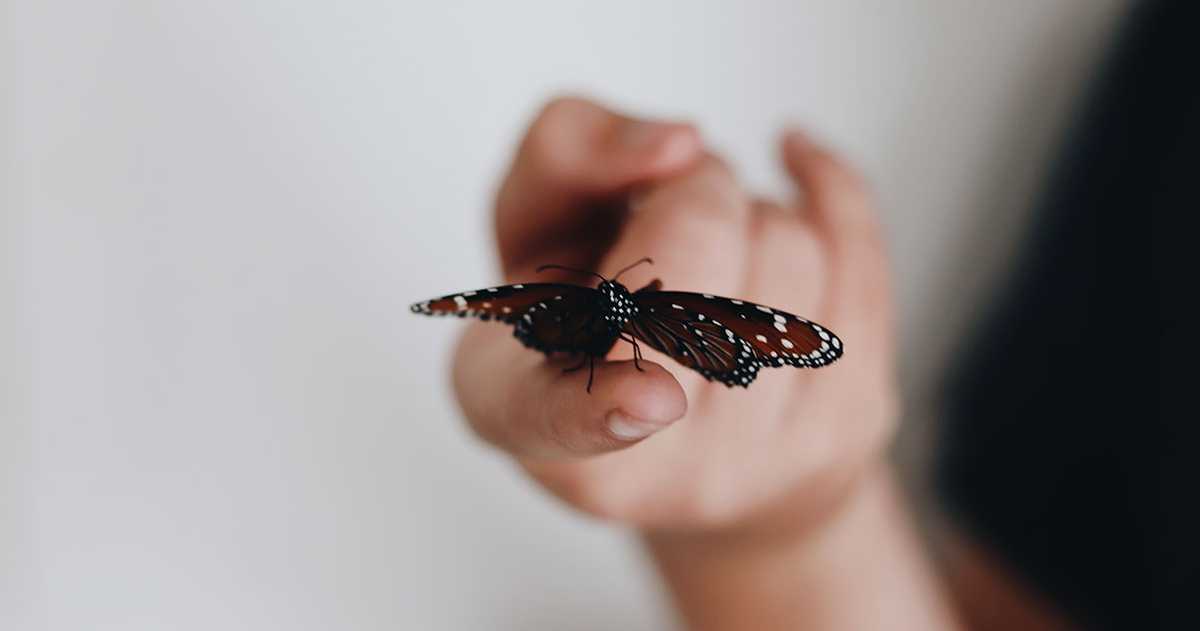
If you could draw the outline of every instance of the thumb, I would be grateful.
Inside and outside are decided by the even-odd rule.
[[[666,369],[649,361],[640,361],[644,372],[637,370],[631,361],[610,362],[595,359],[595,378],[590,394],[586,389],[591,367],[585,362],[578,371],[562,372],[577,360],[547,361],[539,354],[520,347],[505,329],[478,323],[467,328],[455,356],[453,381],[458,400],[473,429],[485,440],[520,458],[559,458],[589,456],[626,447],[662,429],[685,414],[687,402],[681,387]]]

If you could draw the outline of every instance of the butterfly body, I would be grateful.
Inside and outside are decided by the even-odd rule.
[[[623,327],[637,310],[627,289],[618,283],[601,283],[592,295],[574,299],[562,306],[563,294],[556,294],[550,302],[540,301],[514,322],[514,336],[528,347],[550,354],[555,352],[576,353],[602,358],[609,353],[620,337]]]
[[[663,291],[658,279],[633,293],[618,281],[603,278],[596,287],[553,283],[517,284],[453,294],[411,305],[413,313],[494,319],[514,325],[514,336],[524,345],[547,354],[568,353],[581,355],[587,364],[606,356],[620,338],[634,344],[636,362],[640,357],[639,340],[707,378],[731,386],[748,387],[763,367],[821,367],[836,361],[843,353],[842,341],[824,326],[786,312],[741,300],[690,292]]]

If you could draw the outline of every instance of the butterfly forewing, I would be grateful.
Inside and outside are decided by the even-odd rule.
[[[513,324],[532,307],[541,302],[552,300],[557,297],[595,291],[589,288],[572,285],[549,283],[532,283],[500,286],[452,294],[413,304],[410,308],[413,313],[429,315],[453,315],[461,317],[475,317],[486,320],[495,319]]]
[[[669,354],[681,363],[690,368],[718,373],[731,371],[736,367],[737,342],[728,338],[721,329],[709,322],[695,318],[696,314],[673,314],[659,315],[655,312],[641,310],[638,316],[626,324],[625,329],[657,350]]]
[[[638,310],[637,317],[626,323],[625,330],[657,350],[664,352],[683,365],[696,371],[708,379],[718,381],[728,386],[748,386],[755,379],[762,364],[749,344],[721,322],[695,310],[690,309],[677,302],[659,301],[653,298],[655,291],[635,294]]]
[[[550,283],[532,283],[501,286],[452,294],[413,304],[410,309],[415,313],[430,315],[455,315],[461,317],[475,317],[485,320],[495,319],[515,325],[514,336],[527,346],[545,352],[582,352],[603,355],[613,344],[598,311],[599,292],[592,288],[574,285]]]
[[[629,332],[653,347],[669,354],[682,364],[699,372],[707,378],[731,385],[747,386],[756,377],[758,369],[764,366],[818,367],[834,362],[842,353],[842,341],[819,324],[780,310],[740,300],[699,293],[650,291],[634,293],[640,316],[625,327]]]

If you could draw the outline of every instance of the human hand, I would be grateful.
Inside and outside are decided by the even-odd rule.
[[[539,264],[555,263],[607,273],[647,255],[657,264],[632,270],[622,280],[633,289],[657,276],[668,289],[720,294],[770,305],[822,323],[838,333],[847,347],[842,360],[821,370],[767,369],[748,390],[725,388],[647,348],[640,373],[629,360],[631,348],[621,343],[597,369],[591,394],[585,392],[586,373],[563,374],[567,362],[548,360],[518,344],[507,327],[475,322],[463,334],[454,361],[454,388],[467,418],[478,435],[510,453],[540,483],[573,506],[600,517],[654,530],[701,531],[756,527],[784,514],[788,523],[817,520],[833,510],[862,476],[876,465],[893,428],[896,411],[890,295],[881,233],[862,181],[830,152],[793,133],[783,142],[783,161],[803,192],[805,204],[784,206],[751,199],[725,165],[705,152],[697,132],[688,125],[640,121],[623,117],[581,99],[559,99],[549,104],[531,125],[497,197],[496,228],[502,267],[507,282],[574,279],[539,277],[533,272]]]

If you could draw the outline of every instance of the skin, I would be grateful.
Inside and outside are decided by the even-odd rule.
[[[576,509],[638,530],[690,629],[957,628],[955,617],[915,534],[883,453],[895,429],[898,409],[888,268],[881,229],[862,178],[833,153],[798,131],[784,135],[780,155],[805,202],[774,203],[749,196],[727,165],[707,151],[697,130],[688,124],[631,119],[582,99],[564,98],[551,101],[534,119],[498,192],[494,219],[501,266],[507,283],[541,280],[588,282],[570,275],[535,274],[534,267],[549,262],[610,273],[646,255],[657,264],[637,267],[621,278],[632,289],[660,277],[666,288],[727,295],[778,307],[827,325],[846,341],[843,359],[820,370],[766,369],[748,391],[711,383],[645,346],[644,373],[634,369],[631,347],[622,342],[597,369],[591,395],[585,392],[587,371],[563,374],[571,359],[549,360],[516,344],[508,327],[476,322],[464,331],[454,361],[453,382],[464,415],[477,435],[508,453],[538,483]]]

